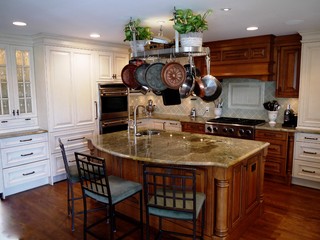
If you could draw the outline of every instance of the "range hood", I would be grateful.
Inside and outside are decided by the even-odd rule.
[[[275,79],[273,70],[274,66],[273,51],[274,35],[264,35],[264,36],[245,38],[228,40],[209,42],[204,43],[204,46],[210,48],[211,63],[210,67],[212,75],[219,79],[232,78],[252,78],[261,80],[270,81]],[[201,69],[205,69],[204,60],[201,59]]]

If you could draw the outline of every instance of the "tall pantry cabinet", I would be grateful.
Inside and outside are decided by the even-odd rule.
[[[98,134],[98,81],[100,80],[101,68],[104,64],[99,64],[99,53],[104,51],[106,47],[85,42],[77,41],[66,41],[41,37],[35,40],[34,49],[37,98],[39,127],[48,129],[51,164],[51,174],[53,182],[58,181],[65,178],[65,174],[63,162],[58,142],[59,137],[64,143],[68,160],[74,164],[74,151],[90,153],[87,147],[87,138],[91,138],[94,134]],[[112,72],[108,68],[113,66],[111,62],[102,72]],[[108,49],[106,51],[112,52],[112,50]]]
[[[293,165],[293,177],[292,182],[298,184],[310,187],[314,187],[320,189],[320,120],[319,101],[320,83],[319,79],[320,73],[320,32],[311,32],[309,33],[301,33],[302,39],[301,71],[300,80],[299,105],[298,118],[297,132],[295,135],[294,160]]]

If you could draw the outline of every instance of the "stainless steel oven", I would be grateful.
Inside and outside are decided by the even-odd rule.
[[[128,90],[126,86],[122,84],[99,84],[99,104],[100,130],[100,134],[108,133],[122,130],[126,130],[128,126]]]

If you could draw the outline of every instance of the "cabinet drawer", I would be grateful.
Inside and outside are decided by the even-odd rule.
[[[281,175],[285,174],[285,165],[286,159],[284,158],[279,158],[267,157],[265,164],[265,172],[271,174]]]
[[[297,158],[300,160],[315,162],[320,164],[320,144],[307,143],[303,142],[296,142],[295,151],[295,158]]]
[[[205,124],[199,123],[182,123],[182,130],[183,132],[200,133],[204,134],[205,132]]]
[[[320,134],[304,133],[296,133],[296,141],[300,141],[312,143],[316,143],[320,144]]]
[[[270,143],[269,147],[268,148],[268,152],[267,157],[271,155],[274,156],[282,157],[286,157],[287,153],[287,145],[286,141],[275,140],[271,139],[261,139],[256,137],[255,140],[262,141],[266,141]]]
[[[7,188],[18,185],[27,183],[28,182],[36,180],[47,177],[49,177],[49,161],[47,160],[43,160],[45,161],[41,161],[29,164],[11,168],[5,169],[3,171],[4,187]]]
[[[307,179],[308,180],[320,182],[320,164],[313,163],[304,161],[296,160],[295,161],[293,171],[293,176],[299,178]]]
[[[8,132],[13,130],[15,129],[22,128],[27,129],[25,128],[30,128],[34,127],[38,125],[38,121],[37,118],[20,118],[18,119],[12,119],[4,120],[0,121],[0,130],[4,132]]]
[[[287,133],[285,132],[277,131],[259,130],[259,129],[255,131],[255,137],[258,138],[263,138],[263,141],[265,141],[269,142],[273,140],[281,140],[286,141],[287,139]]]
[[[43,134],[38,134],[28,135],[16,137],[2,139],[0,142],[0,147],[3,148],[13,147],[17,146],[21,146],[29,144],[37,143],[41,142],[45,142],[48,140],[47,133],[41,133]]]
[[[2,165],[3,168],[6,168],[23,164],[25,164],[41,160],[47,159],[48,157],[48,146],[47,142],[44,142],[40,143],[27,145],[20,147],[20,146],[2,149],[1,151]]]
[[[75,149],[80,148],[87,147],[87,139],[93,137],[93,134],[94,130],[85,130],[87,131],[75,132],[71,132],[69,131],[61,133],[62,132],[56,133],[57,132],[50,134],[51,142],[50,140],[51,148],[54,153],[59,153],[60,149],[58,139],[60,138],[64,145],[66,151]]]

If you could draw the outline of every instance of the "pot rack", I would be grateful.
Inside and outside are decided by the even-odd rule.
[[[152,58],[163,58],[178,57],[199,56],[210,56],[210,48],[208,47],[182,47],[178,48],[172,47],[173,48],[158,49],[148,50],[134,53],[131,53],[131,58],[145,58],[143,59]]]

